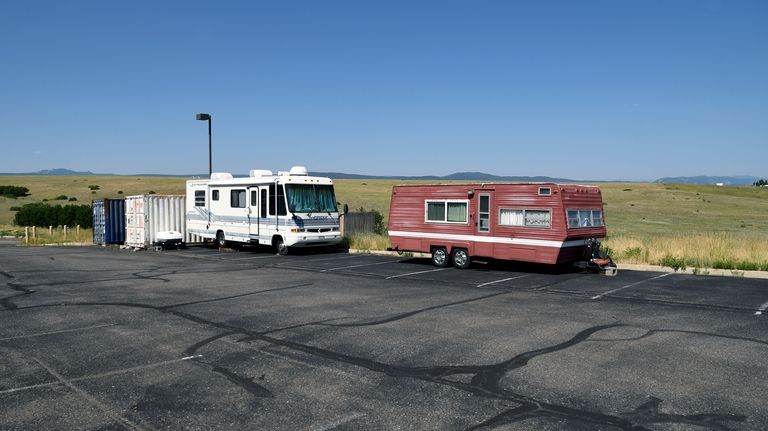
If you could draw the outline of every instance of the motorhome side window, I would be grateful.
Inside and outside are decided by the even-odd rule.
[[[499,211],[499,225],[508,226],[517,226],[534,227],[547,228],[551,226],[551,210],[518,209],[502,208]]]
[[[195,206],[199,207],[204,206],[205,206],[205,191],[203,190],[196,190],[194,194],[195,198]]]
[[[246,193],[245,189],[235,189],[230,192],[231,197],[230,206],[234,208],[246,208]]]
[[[277,202],[277,215],[282,216],[287,215],[287,211],[285,201],[284,190],[282,185],[276,187],[275,184],[270,184],[269,189],[269,194],[272,205],[269,206],[269,215],[275,215],[275,199]],[[277,195],[274,194],[277,192]]]
[[[218,201],[219,199],[219,190],[212,190],[212,200],[214,201]]]
[[[602,210],[596,209],[567,209],[568,225],[569,228],[600,227],[604,225],[603,221]]]
[[[265,218],[267,217],[268,200],[267,191],[266,189],[261,189],[260,194],[260,217]]]
[[[468,217],[468,201],[446,201],[430,200],[425,202],[425,221],[430,222],[459,223],[467,223]]]

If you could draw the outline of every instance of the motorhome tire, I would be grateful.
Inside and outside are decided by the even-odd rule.
[[[215,244],[217,247],[222,248],[226,247],[226,242],[225,238],[224,233],[223,231],[217,231],[216,237]]]
[[[459,269],[467,269],[470,265],[470,257],[466,249],[459,248],[455,248],[452,253],[452,261],[454,266]]]
[[[276,252],[279,255],[287,255],[288,253],[288,248],[281,237],[277,237],[275,240],[274,244]]]
[[[434,266],[439,267],[446,267],[449,261],[449,257],[445,248],[446,247],[435,247],[432,251],[432,262]]]

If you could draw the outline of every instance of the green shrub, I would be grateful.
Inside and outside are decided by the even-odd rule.
[[[100,188],[100,186],[98,185],[89,185],[88,188],[93,191],[95,190],[99,190]]]
[[[0,186],[0,195],[5,197],[14,198],[28,196],[29,189],[25,187],[13,186]]]
[[[630,247],[625,249],[621,255],[622,258],[627,259],[633,259],[638,260],[642,259],[644,255],[642,247]]]
[[[386,234],[387,225],[384,222],[384,216],[377,210],[367,210],[363,207],[358,208],[358,212],[370,212],[374,214],[374,234],[378,235],[382,235]]]
[[[156,192],[152,190],[151,190],[147,193],[150,195],[156,194]]]
[[[56,197],[52,199],[54,200],[67,200],[68,198],[67,196],[62,194],[63,195],[59,195]]]
[[[675,271],[682,270],[686,270],[686,264],[684,259],[667,254],[658,262],[658,265],[672,268]]]
[[[21,210],[21,207],[17,206],[12,206],[8,209],[11,211],[17,211]]]
[[[68,200],[68,201],[73,202],[73,201],[77,201],[77,198],[75,197],[70,197]]]

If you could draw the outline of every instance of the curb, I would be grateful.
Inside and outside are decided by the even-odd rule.
[[[669,273],[674,273],[691,275],[732,277],[736,277],[756,279],[768,279],[768,272],[762,271],[729,270],[721,269],[699,268],[689,268],[676,270],[672,268],[654,265],[630,264],[617,264],[619,271],[643,271]],[[367,254],[385,256],[401,256],[397,252],[380,250],[369,250],[349,249],[348,254]],[[410,255],[414,257],[419,257],[428,258],[432,256],[427,253],[411,253]]]

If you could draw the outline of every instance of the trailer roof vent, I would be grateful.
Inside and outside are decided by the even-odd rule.
[[[213,180],[224,180],[231,179],[233,178],[232,174],[224,172],[213,172],[215,173],[211,173],[210,179]]]
[[[293,166],[290,170],[289,174],[295,176],[306,176],[308,175],[308,171],[306,167],[302,166]]]
[[[255,170],[250,170],[250,177],[265,177],[272,176],[273,174],[271,170],[257,169],[253,169]]]

